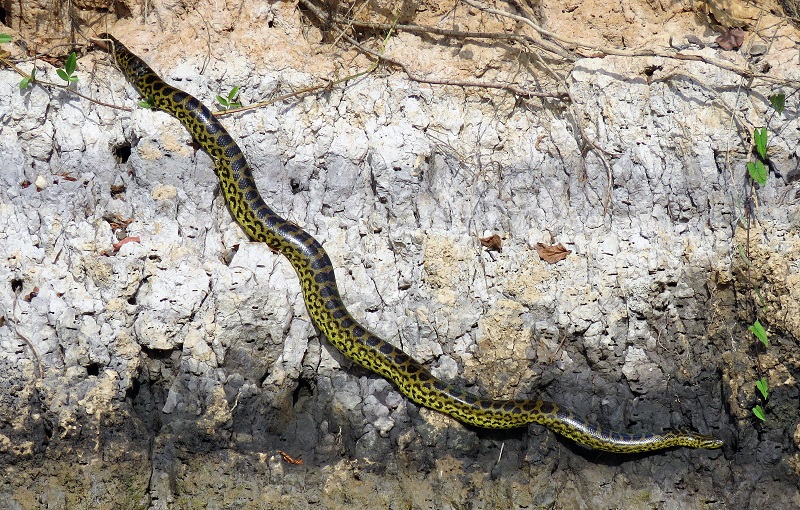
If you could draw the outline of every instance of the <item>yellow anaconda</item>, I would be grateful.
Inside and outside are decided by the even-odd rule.
[[[305,303],[315,325],[340,352],[361,366],[381,375],[394,383],[402,393],[416,403],[445,413],[465,423],[485,428],[504,429],[535,423],[543,425],[587,447],[614,452],[635,453],[676,446],[703,448],[720,448],[724,442],[713,437],[682,431],[669,431],[658,434],[631,434],[616,432],[588,422],[571,411],[551,402],[534,400],[491,400],[482,398],[436,378],[420,363],[401,350],[367,330],[350,315],[339,294],[331,261],[320,243],[304,230],[275,213],[263,200],[255,185],[251,170],[240,148],[215,116],[198,100],[189,94],[165,83],[154,71],[111,36],[104,34],[95,42],[114,56],[119,67],[139,93],[152,101],[153,106],[176,117],[214,161],[216,174],[231,214],[251,239],[264,242],[289,260],[299,276]]]

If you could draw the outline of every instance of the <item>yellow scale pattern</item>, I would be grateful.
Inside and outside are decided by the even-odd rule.
[[[339,351],[359,365],[392,381],[404,395],[416,403],[445,413],[465,423],[484,428],[503,429],[520,427],[532,423],[540,424],[587,447],[613,452],[634,453],[676,446],[703,448],[720,448],[724,442],[713,437],[686,431],[669,431],[659,434],[629,434],[613,431],[588,422],[571,411],[551,402],[536,400],[491,400],[482,398],[434,377],[425,367],[407,354],[364,328],[348,312],[339,294],[331,261],[320,243],[304,230],[275,213],[263,200],[255,185],[251,170],[241,150],[227,131],[206,106],[189,94],[165,83],[153,70],[109,34],[101,34],[95,43],[115,57],[116,63],[139,94],[152,101],[153,107],[175,116],[213,160],[222,191],[231,214],[252,240],[264,242],[289,260],[299,276],[305,303],[314,324]]]

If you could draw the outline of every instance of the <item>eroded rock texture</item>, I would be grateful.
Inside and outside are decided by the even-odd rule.
[[[389,68],[322,91],[223,119],[254,167],[261,192],[274,208],[316,236],[331,254],[344,298],[355,317],[430,366],[435,375],[490,397],[549,398],[613,428],[635,432],[687,427],[725,439],[723,451],[678,450],[631,458],[585,450],[537,426],[507,433],[476,430],[412,404],[384,380],[355,366],[317,335],[308,319],[293,270],[281,256],[243,238],[220,197],[209,157],[195,149],[183,127],[167,114],[136,108],[129,114],[40,85],[20,94],[17,74],[0,71],[0,310],[0,508],[701,508],[798,507],[798,374],[800,229],[797,99],[792,93],[800,76],[791,24],[767,35],[746,21],[749,45],[736,52],[717,48],[714,11],[633,2],[611,11],[604,2],[538,3],[529,9],[498,2],[493,6],[532,18],[546,28],[593,46],[676,49],[707,61],[624,55],[543,62],[523,43],[423,36],[399,29],[386,45],[387,56],[406,62],[417,76],[502,83],[552,92],[553,98],[526,98],[491,89],[423,84]],[[157,1],[148,7],[125,4],[133,15],[108,28],[170,81],[208,103],[238,84],[246,104],[369,68],[370,60],[338,45],[308,7],[282,3],[189,8]],[[90,51],[78,61],[79,91],[108,103],[133,107],[138,99],[105,54]],[[422,1],[356,12],[356,19],[382,23],[393,12],[406,23],[451,25],[447,5]],[[746,173],[752,127],[769,126],[771,171],[766,185],[751,194]],[[528,29],[462,4],[449,5],[460,29],[528,33]],[[552,266],[539,258],[534,245],[563,243],[573,253]],[[764,349],[747,330],[755,310],[769,330],[771,345]],[[784,114],[772,113],[767,96],[781,90],[788,95]],[[762,376],[770,383],[769,402],[760,401],[754,383]],[[58,82],[54,67],[37,60],[38,77]],[[478,239],[496,234],[503,251],[487,250]],[[750,409],[761,402],[768,422],[757,423]],[[751,84],[736,69],[766,74]]]

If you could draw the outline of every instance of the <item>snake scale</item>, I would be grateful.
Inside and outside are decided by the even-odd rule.
[[[233,217],[252,240],[265,243],[289,260],[300,279],[304,301],[313,323],[341,353],[359,365],[388,379],[413,402],[447,414],[464,423],[483,428],[506,429],[538,423],[589,448],[622,453],[635,453],[677,446],[718,449],[724,442],[713,437],[682,430],[671,430],[660,433],[631,434],[614,431],[589,422],[570,410],[551,402],[539,400],[492,400],[480,397],[434,377],[422,364],[398,348],[369,331],[355,320],[347,310],[338,291],[331,260],[319,242],[306,231],[275,213],[264,201],[256,187],[251,169],[238,145],[210,110],[193,96],[166,83],[147,65],[112,36],[103,33],[94,43],[113,55],[118,66],[139,94],[151,101],[152,106],[176,117],[212,159],[226,203]]]

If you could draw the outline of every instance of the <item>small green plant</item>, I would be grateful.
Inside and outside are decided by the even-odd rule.
[[[756,387],[765,403],[767,402],[769,395],[769,391],[767,379],[763,377],[756,382]],[[759,405],[755,405],[752,410],[753,414],[762,421],[766,421],[766,417],[764,409]]]
[[[239,108],[242,106],[240,102],[237,101],[240,88],[239,86],[234,86],[229,92],[226,97],[219,95],[215,96],[218,102],[225,110]]]
[[[142,100],[138,101],[137,105],[142,108],[147,109],[154,109],[154,98],[150,96]]]
[[[778,94],[770,95],[768,98],[772,106],[777,112],[779,114],[781,114],[785,106],[785,94],[781,93],[776,93]]]
[[[36,80],[35,76],[36,68],[32,67],[30,75],[24,77],[19,83],[20,91],[25,91],[34,84]]]
[[[768,161],[767,154],[768,144],[767,127],[755,128],[753,132],[754,154],[755,161],[747,161],[747,169],[750,179],[762,187],[766,185],[768,174]],[[756,310],[754,323],[747,328],[761,343],[765,349],[769,348],[770,344],[767,332],[758,318],[758,313]],[[785,94],[777,93],[769,96],[769,101],[773,109],[780,115],[785,107]],[[766,406],[769,396],[769,388],[766,378],[762,376],[755,384],[756,388],[760,394],[762,403]],[[747,215],[748,243],[746,251],[740,248],[740,254],[747,264],[748,272],[751,265],[749,249],[749,215]],[[752,407],[752,413],[762,422],[766,421],[766,412],[760,403]],[[751,281],[749,285],[751,296],[755,293]],[[759,293],[755,291],[756,298],[763,302]],[[759,364],[758,371],[762,372]],[[750,197],[749,201],[754,200]],[[754,188],[751,193],[755,192]],[[754,300],[754,308],[756,307]]]
[[[769,341],[767,333],[765,329],[758,319],[747,329],[767,348],[769,347]],[[763,402],[766,403],[769,395],[769,390],[768,383],[765,377],[761,377],[755,384],[757,389],[761,395]],[[753,414],[761,421],[766,421],[765,411],[760,404],[753,407],[752,410]]]
[[[769,347],[769,340],[766,331],[760,321],[756,320],[748,329],[750,331],[763,343],[765,347]]]
[[[765,400],[769,399],[768,398],[768,393],[769,391],[767,379],[762,377],[763,378],[759,379],[756,383],[756,386],[759,391],[764,399]]]
[[[76,53],[72,52],[66,60],[64,68],[57,69],[57,73],[61,78],[67,82],[67,84],[74,83],[78,81],[78,77],[74,73],[77,66],[77,60]]]
[[[24,77],[19,83],[20,92],[24,92],[36,82],[35,73],[36,69],[37,68],[33,67],[30,74],[26,75],[22,73]],[[14,40],[10,34],[0,33],[0,44],[8,43]],[[0,58],[3,58],[3,63],[12,67],[14,66],[4,60],[8,53],[4,51],[0,51]]]
[[[766,185],[767,171],[766,167],[761,159],[755,162],[748,162],[747,165],[748,172],[751,178],[761,186]]]
[[[754,140],[757,152],[762,159],[766,159],[767,143],[767,132],[766,127],[762,127],[764,128],[754,130]]]
[[[748,173],[752,180],[756,182],[761,186],[765,186],[768,172],[765,163],[767,159],[767,132],[766,127],[754,129],[753,135],[757,157],[756,161],[747,163]]]

